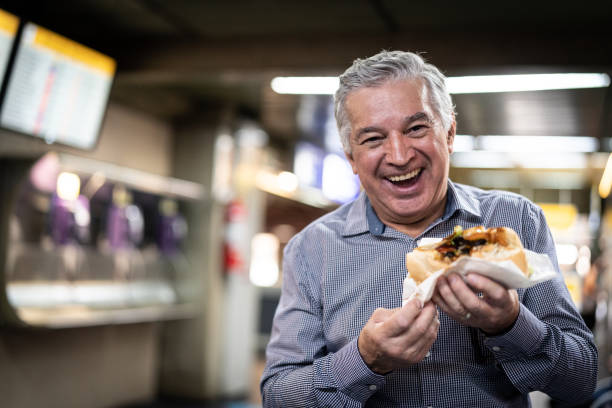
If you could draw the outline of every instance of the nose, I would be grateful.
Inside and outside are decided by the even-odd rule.
[[[393,131],[388,135],[387,142],[387,149],[386,156],[388,163],[397,166],[402,166],[407,164],[411,160],[415,153],[411,143],[410,138],[407,137],[400,132]]]

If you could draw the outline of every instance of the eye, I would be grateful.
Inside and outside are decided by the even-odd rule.
[[[406,135],[407,134],[414,137],[422,136],[426,132],[427,126],[423,124],[419,124],[411,127],[406,131]]]
[[[379,134],[370,134],[372,135],[367,135],[362,138],[361,144],[374,144],[380,142],[382,139],[383,141],[383,136]]]

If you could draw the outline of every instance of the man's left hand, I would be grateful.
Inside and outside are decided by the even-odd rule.
[[[468,326],[479,328],[489,335],[495,335],[507,331],[515,322],[519,313],[519,306],[518,295],[516,291],[507,289],[498,283],[484,276],[474,273],[467,274],[465,280],[453,273],[447,276],[443,276],[438,279],[436,290],[432,299],[443,311],[455,320]]]

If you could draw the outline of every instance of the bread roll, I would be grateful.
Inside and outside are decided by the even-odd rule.
[[[482,226],[478,226],[464,230],[460,227],[455,227],[455,232],[438,243],[419,247],[406,255],[406,266],[409,274],[418,284],[435,272],[442,269],[446,269],[458,259],[466,256],[470,256],[492,261],[500,261],[511,260],[527,276],[529,276],[525,252],[517,233],[510,228],[504,227],[491,228],[487,229]]]

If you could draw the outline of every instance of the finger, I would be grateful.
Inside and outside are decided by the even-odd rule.
[[[381,335],[388,337],[395,337],[407,331],[421,311],[421,304],[419,299],[413,299],[401,308],[396,310],[381,326]]]
[[[467,319],[466,318],[468,312],[462,313],[461,314],[450,308],[439,295],[435,294],[432,298],[433,298],[434,302],[438,305],[440,309],[450,317],[461,323],[466,323]],[[471,313],[470,316],[471,318]]]
[[[450,315],[452,312],[450,308],[446,303],[442,297],[436,292],[432,295],[432,300],[441,310]]]
[[[481,315],[485,313],[488,305],[465,283],[463,279],[455,274],[449,277],[449,284],[458,301],[464,307],[463,311],[457,311],[462,315],[467,315],[467,313]]]
[[[407,358],[413,361],[421,361],[430,350],[437,337],[439,331],[440,323],[437,313],[427,328],[427,331],[421,335],[412,343],[411,347],[406,349],[408,355]]]
[[[412,342],[416,342],[422,337],[427,334],[433,325],[435,326],[436,322],[438,319],[438,313],[435,304],[432,302],[427,302],[420,313],[415,319],[408,330],[404,335],[404,341],[412,343]]]
[[[466,276],[466,282],[474,289],[483,293],[484,297],[488,303],[497,304],[506,302],[509,300],[508,291],[505,287],[491,279],[475,273],[471,273]]]
[[[438,286],[437,291],[446,306],[445,312],[451,315],[465,315],[467,311],[463,304],[458,297],[453,286],[450,285],[456,280],[461,281],[461,279],[456,274],[452,274],[447,277],[438,281]]]

